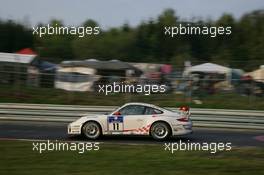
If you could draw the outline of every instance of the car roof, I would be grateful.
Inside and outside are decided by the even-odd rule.
[[[136,102],[132,102],[124,104],[124,106],[129,105],[141,105],[145,106],[152,107],[156,108],[161,109],[161,108],[155,105],[146,103]]]

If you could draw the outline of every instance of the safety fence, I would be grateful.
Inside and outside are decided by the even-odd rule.
[[[116,106],[92,106],[70,105],[61,105],[39,104],[33,104],[11,103],[0,103],[0,120],[10,120],[33,121],[43,121],[66,122],[70,122],[82,116],[89,115],[105,114],[110,112],[117,108]],[[217,109],[213,109],[191,108],[191,118],[195,127],[225,128],[250,129],[257,129],[264,130],[264,111],[252,110],[235,110]],[[172,110],[177,110],[177,108],[168,108]]]

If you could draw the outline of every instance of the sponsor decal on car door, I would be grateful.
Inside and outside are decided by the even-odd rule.
[[[142,115],[126,115],[124,118],[124,123],[125,121],[124,128],[124,132],[137,133],[138,133],[138,130],[143,127],[144,121],[144,116]]]
[[[107,130],[112,133],[122,133],[124,129],[124,117],[122,116],[118,116],[114,115],[112,116],[108,116],[107,119]]]

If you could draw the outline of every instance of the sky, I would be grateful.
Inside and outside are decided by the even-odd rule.
[[[77,26],[88,19],[92,19],[98,22],[102,28],[107,28],[120,26],[125,23],[127,23],[132,26],[136,26],[143,21],[146,21],[152,18],[155,18],[162,13],[165,9],[170,8],[174,9],[179,17],[186,20],[193,18],[193,17],[207,19],[216,19],[224,13],[230,13],[236,18],[240,17],[244,14],[259,9],[264,9],[264,0],[0,0],[0,19],[4,20],[9,19],[21,22],[25,22],[27,25],[34,26],[41,22],[42,23],[47,23],[52,19],[61,19],[65,25],[70,25]]]

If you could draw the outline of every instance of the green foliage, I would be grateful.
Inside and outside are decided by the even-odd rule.
[[[180,17],[176,16],[173,10],[167,9],[155,19],[151,19],[143,22],[135,27],[131,27],[126,22],[123,26],[100,31],[100,35],[89,35],[82,38],[77,36],[67,35],[48,35],[41,37],[32,35],[32,31],[23,25],[17,24],[11,21],[4,22],[0,22],[0,35],[1,39],[0,46],[0,51],[5,52],[12,52],[25,47],[33,47],[41,56],[54,58],[54,62],[58,62],[62,60],[79,59],[86,59],[93,58],[103,60],[117,59],[125,61],[137,62],[173,63],[177,66],[183,66],[184,60],[190,60],[194,63],[206,62],[210,61],[230,66],[247,70],[251,70],[259,67],[259,65],[264,64],[264,10],[256,11],[246,14],[239,19],[235,19],[229,14],[224,14],[218,19],[214,21],[210,20],[201,20],[183,21]],[[164,36],[164,26],[177,26],[180,24],[192,23],[204,26],[232,26],[232,35],[220,35],[214,38],[207,36],[197,35],[179,36],[172,38]],[[89,26],[94,27],[99,25],[96,21],[89,19],[80,24],[83,26]],[[64,26],[63,22],[54,18],[50,23],[52,25]]]
[[[0,19],[0,52],[15,52],[23,48],[30,47],[34,46],[33,45],[33,40],[32,31],[24,26],[20,24],[18,24],[14,22],[9,20],[7,21],[1,21]]]
[[[263,174],[263,157],[264,149],[260,148],[250,147],[234,148],[230,151],[223,151],[212,154],[206,151],[175,151],[173,155],[168,151],[164,151],[164,144],[142,145],[108,144],[101,141],[100,148],[98,151],[87,151],[80,155],[77,151],[46,151],[40,154],[36,150],[32,150],[32,142],[18,141],[2,141],[0,145],[0,151],[2,160],[0,170],[0,174],[19,175],[37,174],[40,175],[54,174],[75,175],[96,175],[100,174],[109,175],[158,175],[162,174],[171,175],[187,175],[194,174],[201,175],[207,174],[218,175],[249,175],[247,174],[259,175]]]
[[[198,97],[193,96],[193,100],[199,99],[203,104],[196,104],[183,94],[170,94],[172,93],[164,94],[165,93],[160,94],[142,95],[144,94],[113,93],[107,96],[101,93],[93,92],[74,92],[57,89],[23,86],[25,87],[14,86],[10,89],[10,85],[0,85],[0,102],[5,103],[25,103],[60,104],[90,105],[109,106],[119,106],[129,102],[142,102],[151,103],[159,106],[168,107],[178,107],[183,105],[187,105],[191,107],[200,108],[230,109],[257,110],[264,110],[264,97],[248,96],[242,96],[238,94],[233,93],[229,93],[219,92],[213,95],[205,95],[198,98]]]

